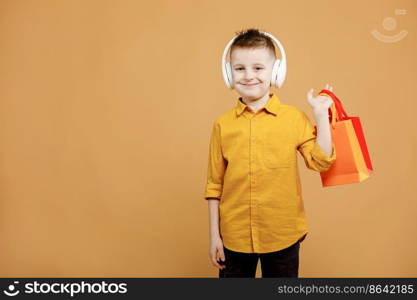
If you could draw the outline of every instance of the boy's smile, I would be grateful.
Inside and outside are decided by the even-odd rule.
[[[236,47],[231,54],[231,61],[233,80],[233,88],[242,96],[242,100],[256,110],[262,107],[269,100],[269,89],[271,80],[272,68],[275,57],[273,55],[267,48],[244,48]]]

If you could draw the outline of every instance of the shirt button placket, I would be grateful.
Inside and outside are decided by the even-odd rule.
[[[254,114],[250,120],[250,187],[251,191],[250,196],[250,209],[251,221],[250,223],[253,243],[252,247],[254,252],[258,252],[258,244],[259,240],[258,235],[258,202],[259,200],[256,195],[256,180],[255,176],[256,172],[256,163],[255,159],[257,154],[256,150],[257,144],[256,134],[257,132],[255,124],[255,116]]]

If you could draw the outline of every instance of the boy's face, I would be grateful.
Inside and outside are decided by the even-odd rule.
[[[231,54],[231,63],[234,89],[244,98],[248,100],[256,100],[264,96],[269,90],[271,79],[272,69],[275,58],[268,48],[261,48],[234,48]]]

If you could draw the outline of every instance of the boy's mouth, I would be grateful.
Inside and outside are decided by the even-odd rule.
[[[243,84],[244,86],[251,87],[256,85],[259,83],[254,83],[250,84]]]

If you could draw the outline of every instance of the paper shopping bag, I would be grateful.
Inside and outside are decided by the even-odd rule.
[[[323,187],[355,183],[363,181],[368,178],[373,169],[359,117],[348,116],[344,109],[341,101],[337,98],[335,94],[328,90],[322,90],[319,94],[326,94],[332,98],[333,103],[329,110],[329,118],[332,137],[336,153],[336,159],[328,171],[320,172]]]
[[[339,115],[341,120],[351,120],[356,135],[360,145],[362,153],[364,157],[369,173],[373,173],[373,168],[366,142],[360,119],[359,117],[348,116],[344,108],[342,103],[338,97],[332,92],[328,90],[323,90],[319,93],[323,93],[329,95],[332,99]],[[332,110],[329,109],[330,115]]]

